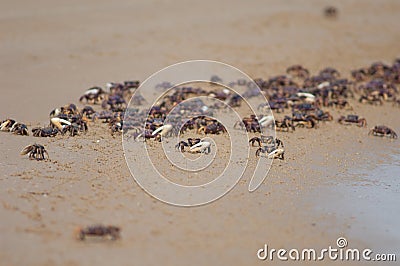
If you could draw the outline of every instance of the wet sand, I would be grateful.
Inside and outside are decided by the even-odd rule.
[[[265,243],[275,248],[324,248],[335,243],[338,237],[345,236],[351,247],[374,247],[381,252],[399,250],[398,215],[389,216],[388,212],[398,213],[397,201],[398,183],[391,174],[376,181],[363,177],[360,172],[371,171],[386,163],[395,167],[392,172],[399,173],[399,141],[367,136],[369,127],[384,123],[400,133],[399,108],[388,103],[383,106],[363,105],[353,101],[354,111],[329,110],[335,118],[353,112],[368,119],[368,129],[339,125],[336,121],[328,122],[316,129],[301,129],[291,133],[277,133],[286,146],[286,160],[274,162],[267,178],[257,191],[248,194],[247,188],[250,176],[246,175],[230,193],[214,203],[196,208],[179,208],[159,202],[142,191],[131,176],[123,155],[121,137],[112,137],[106,125],[92,122],[88,133],[80,137],[59,136],[52,138],[23,137],[1,132],[0,189],[0,265],[104,265],[108,264],[129,265],[189,265],[244,265],[267,264],[257,260],[256,253]],[[283,73],[288,65],[300,63],[315,73],[325,66],[335,67],[347,78],[350,69],[366,66],[376,61],[392,62],[399,54],[400,34],[398,30],[400,3],[393,1],[338,1],[339,17],[335,20],[323,18],[322,11],[329,1],[290,1],[282,4],[278,1],[243,3],[201,1],[188,4],[183,1],[147,1],[143,3],[96,1],[76,1],[60,4],[49,1],[17,3],[7,1],[0,11],[0,33],[1,48],[0,77],[4,97],[0,97],[0,113],[3,119],[10,117],[34,126],[48,124],[48,113],[54,108],[77,100],[85,90],[94,85],[104,86],[108,81],[143,80],[153,73],[171,64],[192,59],[212,59],[231,64],[252,76],[265,78]],[[122,238],[117,241],[98,241],[78,242],[73,235],[75,227],[95,223],[115,224],[122,228]],[[51,157],[51,162],[35,162],[19,155],[20,149],[34,142],[44,143]],[[364,214],[370,210],[379,216],[379,204],[384,204],[385,220],[376,222],[376,232],[371,232],[373,215]],[[391,200],[379,200],[385,181],[390,184]],[[323,265],[336,264],[326,260]]]

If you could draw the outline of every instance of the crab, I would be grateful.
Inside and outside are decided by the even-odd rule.
[[[351,76],[358,82],[366,81],[368,79],[369,75],[369,69],[367,68],[362,68],[358,69],[351,71]]]
[[[51,111],[49,115],[51,119],[52,118],[55,117],[59,117],[63,115],[67,116],[71,115],[75,115],[79,113],[76,105],[71,103],[71,104],[66,105],[59,108],[56,108]]]
[[[379,126],[376,126],[369,131],[369,135],[372,134],[375,136],[387,136],[394,139],[397,139],[398,137],[395,131],[386,126],[382,125],[377,125]]]
[[[33,127],[32,132],[34,137],[53,137],[57,135],[59,131],[57,128],[47,127],[44,128],[38,127],[34,128]]]
[[[279,102],[271,101],[269,103],[269,108],[277,113],[279,113],[284,112],[285,104]]]
[[[275,120],[275,127],[277,131],[284,131],[289,132],[290,128],[293,131],[295,131],[295,127],[291,118],[287,116],[285,116],[283,120]]]
[[[71,123],[71,124],[64,126],[62,130],[61,129],[61,134],[63,135],[68,132],[69,132],[70,136],[73,136],[71,137],[78,135],[80,131],[80,126],[76,123]]]
[[[28,136],[29,134],[29,133],[28,129],[26,125],[22,123],[14,123],[10,130],[12,132],[15,134],[20,135]]]
[[[320,109],[316,109],[315,112],[309,115],[311,117],[315,120],[320,121],[331,121],[333,120],[333,116],[327,111],[324,111]]]
[[[306,112],[315,111],[317,108],[314,104],[310,103],[298,103],[300,104],[295,104],[292,106],[292,110],[293,112],[298,111]]]
[[[7,120],[3,120],[0,125],[0,131],[5,131],[9,132],[13,126],[13,125],[17,123],[15,120],[11,119],[5,119]]]
[[[49,158],[49,156],[44,146],[39,144],[34,143],[36,144],[26,146],[21,152],[20,154],[23,155],[29,154],[29,159],[44,160],[46,159],[46,155],[48,160]]]
[[[297,78],[305,79],[309,77],[309,70],[300,65],[292,65],[286,69],[286,73],[294,77],[299,77]]]
[[[117,118],[113,118],[109,123],[111,131],[111,133],[114,137],[114,133],[122,133],[123,131],[123,119],[122,121],[120,117],[115,117]]]
[[[235,129],[241,128],[242,129],[244,128],[249,132],[261,133],[261,130],[259,122],[256,116],[254,115],[250,115],[250,117],[244,117],[242,120],[235,123],[234,126]]]
[[[79,101],[81,102],[85,99],[87,103],[91,103],[96,104],[103,100],[106,93],[105,92],[102,88],[96,86],[89,89],[80,97]]]
[[[326,106],[330,107],[334,106],[340,109],[342,109],[344,108],[352,110],[352,108],[348,101],[344,99],[340,98],[339,99],[335,99],[328,102]]]
[[[278,148],[278,146],[274,146],[266,146],[258,148],[255,154],[257,158],[259,155],[260,157],[260,153],[266,153],[268,158],[271,159],[279,159],[284,160],[284,153],[285,151],[283,147],[282,148]]]
[[[255,142],[257,142],[260,148],[262,145],[260,144],[264,143],[269,144],[273,144],[279,146],[281,145],[283,148],[283,141],[277,138],[273,139],[275,138],[272,136],[267,136],[261,135],[261,137],[254,137],[249,140],[249,144],[250,142],[253,147],[254,147]]]
[[[132,80],[128,81],[124,81],[124,88],[127,89],[137,89],[140,85],[140,81],[138,80]]]
[[[218,134],[221,132],[226,132],[226,130],[223,125],[216,121],[214,123],[210,123],[210,124],[199,127],[199,128],[197,131],[199,134],[203,132],[203,133],[207,135],[208,134]]]
[[[332,18],[336,18],[338,14],[338,12],[337,8],[332,6],[327,6],[329,7],[324,8],[324,13],[325,17]]]
[[[337,70],[331,67],[328,67],[324,68],[324,69],[320,71],[319,76],[326,77],[332,77],[330,78],[336,79],[340,77],[340,72]]]
[[[370,94],[368,95],[361,95],[359,99],[359,102],[362,103],[367,103],[373,105],[383,105],[383,101],[382,100],[379,96],[379,95],[374,94]]]
[[[216,83],[222,83],[223,81],[220,77],[216,75],[212,75],[210,79],[211,82]]]
[[[296,127],[301,127],[314,128],[316,127],[316,123],[312,116],[306,114],[301,112],[293,112],[292,115],[292,121],[295,122],[294,125]]]
[[[87,236],[99,237],[103,238],[108,237],[112,240],[116,240],[120,238],[120,228],[116,226],[106,225],[108,226],[100,225],[91,225],[93,226],[88,226],[84,228],[77,228],[76,233],[77,239],[81,240],[85,240]]]
[[[102,108],[104,109],[108,109],[114,112],[118,112],[123,111],[126,109],[126,103],[125,99],[121,96],[117,94],[113,95],[110,95],[107,99],[102,102]]]
[[[94,114],[96,113],[92,107],[90,106],[85,106],[82,110],[81,112],[82,116],[92,119]]]
[[[357,126],[362,127],[366,127],[367,123],[366,119],[365,118],[361,118],[357,115],[347,115],[347,117],[343,116],[341,116],[338,120],[339,123],[342,124],[357,124]]]
[[[174,147],[177,149],[182,152],[184,152],[185,147],[191,147],[201,142],[201,139],[197,138],[193,139],[194,138],[189,138],[188,137],[187,142],[183,141],[181,141]]]
[[[72,117],[71,120],[72,124],[76,124],[81,132],[87,132],[88,130],[88,124],[87,119],[88,118],[82,117],[79,115]]]

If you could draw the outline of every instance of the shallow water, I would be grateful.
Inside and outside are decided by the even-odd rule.
[[[366,161],[365,164],[349,170],[342,176],[344,181],[333,186],[329,186],[322,194],[319,190],[318,193],[324,202],[316,208],[320,211],[335,215],[339,220],[340,218],[348,226],[342,236],[346,238],[350,246],[354,248],[369,248],[378,253],[395,253],[399,260],[400,242],[400,232],[399,228],[400,218],[400,154],[395,153],[385,162]]]

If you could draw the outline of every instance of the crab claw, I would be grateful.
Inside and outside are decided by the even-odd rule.
[[[25,147],[20,153],[20,155],[25,155],[29,153],[33,148],[33,146],[31,145],[29,145]]]
[[[273,124],[274,120],[274,117],[272,115],[269,115],[265,116],[259,120],[259,124],[263,127],[267,127]]]
[[[203,141],[205,142],[200,142],[196,144],[191,147],[190,148],[190,152],[195,153],[199,152],[204,153],[210,153],[210,149],[211,143],[209,142]]]
[[[167,134],[172,130],[173,126],[169,124],[165,125],[164,125],[158,128],[153,132],[152,133],[153,136],[157,134],[159,132],[160,132],[159,134],[163,137]]]
[[[279,148],[274,150],[268,154],[268,158],[271,159],[281,158],[284,159],[284,149]]]
[[[71,125],[71,122],[67,121],[67,120],[56,117],[50,119],[51,123],[55,126],[61,131],[62,131],[65,125]]]
[[[8,119],[4,121],[3,121],[0,126],[0,131],[10,131],[10,129],[15,123],[16,125],[16,121],[12,119]]]

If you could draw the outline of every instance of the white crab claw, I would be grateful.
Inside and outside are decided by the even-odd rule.
[[[329,86],[330,84],[330,82],[328,81],[327,81],[320,83],[317,87],[318,89],[322,89]]]
[[[160,127],[153,132],[152,133],[153,136],[157,134],[159,132],[160,132],[159,134],[163,137],[172,130],[173,126],[169,124],[165,125],[164,125]]]
[[[265,116],[259,120],[259,124],[263,127],[267,127],[273,123],[274,119],[272,115],[267,115],[269,116]]]
[[[204,151],[205,153],[206,149],[208,154],[210,152],[210,148],[211,144],[212,143],[208,142],[204,141],[206,142],[200,142],[190,147],[190,152],[194,153],[201,152],[203,153]]]
[[[112,82],[108,82],[107,81],[106,86],[108,90],[112,88],[115,84]]]
[[[7,127],[9,123],[7,121],[3,123],[0,125],[0,131],[8,131]]]
[[[93,89],[89,89],[83,94],[88,95],[94,95],[99,93],[99,89],[97,88],[91,88]]]
[[[279,157],[284,154],[284,149],[283,149],[280,148],[276,149],[270,153],[268,154],[268,158],[270,159],[274,159]]]
[[[304,92],[298,92],[297,95],[299,97],[303,97],[315,99],[315,96],[313,94]]]
[[[313,94],[309,93],[302,92],[298,92],[297,95],[299,97],[305,97],[306,101],[310,103],[316,102],[315,101],[315,96]]]
[[[56,117],[50,119],[51,123],[55,126],[60,130],[62,130],[63,129],[65,125],[70,125],[72,124],[68,121],[67,120]]]

